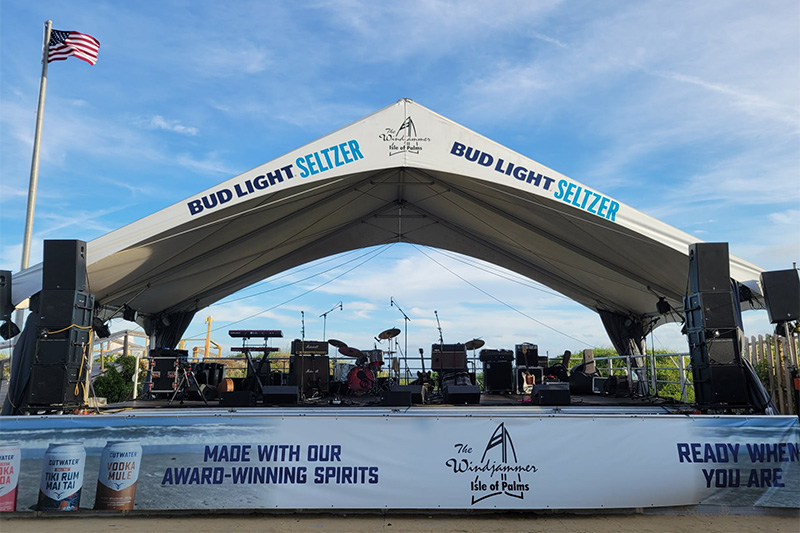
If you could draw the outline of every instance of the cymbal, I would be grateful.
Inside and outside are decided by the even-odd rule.
[[[347,346],[342,346],[344,347],[340,347],[338,351],[343,355],[348,357],[359,358],[364,357],[364,354],[359,350],[355,348]]]
[[[480,348],[485,345],[485,341],[481,339],[474,339],[465,343],[465,349],[468,350],[475,350]]]
[[[330,339],[328,342],[329,344],[338,348],[346,347],[348,345],[342,341],[335,339]]]
[[[400,334],[400,329],[396,328],[392,328],[387,330],[386,330],[379,334],[378,337],[379,339],[384,340],[391,339],[395,337]]]

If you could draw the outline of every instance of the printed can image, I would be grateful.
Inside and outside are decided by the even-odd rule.
[[[0,445],[0,512],[11,512],[16,511],[20,462],[20,448],[17,442]]]
[[[37,509],[42,510],[74,511],[79,509],[82,489],[86,457],[86,453],[82,443],[74,442],[70,443],[50,443],[43,460],[42,474]]]
[[[142,454],[142,449],[138,442],[132,441],[108,441],[102,453],[99,470],[95,504],[95,510],[134,510],[135,494]]]

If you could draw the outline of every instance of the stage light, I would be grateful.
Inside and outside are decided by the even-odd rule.
[[[135,322],[138,316],[138,312],[131,308],[126,305],[123,309],[123,319],[131,322]]]
[[[101,338],[106,338],[110,336],[110,330],[107,324],[103,323],[103,322],[100,318],[94,317],[92,323],[92,328],[96,335]]]
[[[671,307],[664,297],[660,297],[656,305],[658,313],[662,314],[666,314],[671,311]]]

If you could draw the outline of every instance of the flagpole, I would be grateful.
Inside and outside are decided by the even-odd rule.
[[[52,28],[52,20],[46,20],[45,27],[42,54],[42,72],[40,83],[38,105],[34,139],[32,160],[28,193],[26,220],[24,233],[21,264],[21,271],[29,266],[33,222],[38,181],[39,155],[45,96],[47,80],[49,42]]]

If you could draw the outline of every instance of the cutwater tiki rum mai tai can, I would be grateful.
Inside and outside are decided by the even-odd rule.
[[[86,454],[82,443],[50,444],[44,456],[38,503],[38,510],[49,510],[72,511],[79,509],[84,473]]]
[[[0,446],[0,512],[12,512],[16,510],[17,491],[19,475],[20,461],[20,448],[18,443],[7,443]]]
[[[134,510],[135,493],[142,453],[142,448],[137,442],[127,441],[109,441],[102,452],[99,471],[95,504],[95,510]]]

